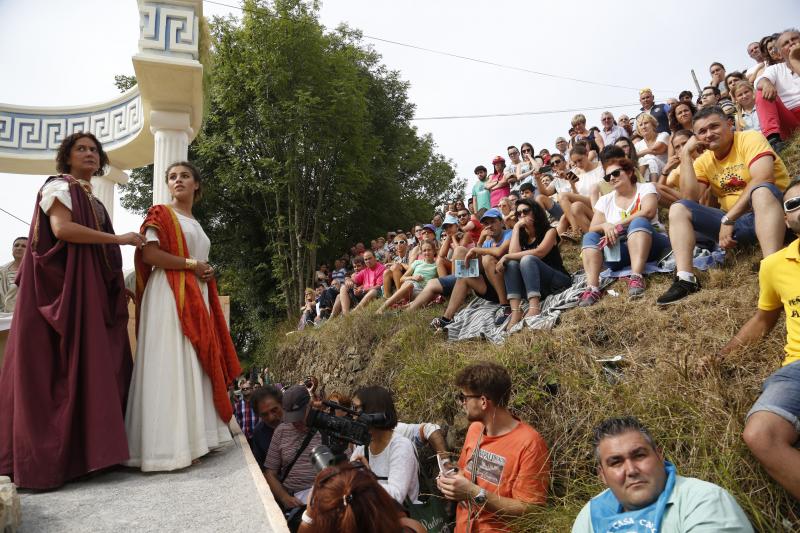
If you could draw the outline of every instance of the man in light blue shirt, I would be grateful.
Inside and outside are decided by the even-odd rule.
[[[594,444],[600,478],[608,488],[584,506],[573,525],[572,533],[610,533],[614,532],[637,533],[679,532],[752,533],[753,529],[748,519],[734,498],[723,488],[702,480],[678,476],[675,467],[664,459],[648,430],[634,417],[610,418],[602,423],[594,430]]]

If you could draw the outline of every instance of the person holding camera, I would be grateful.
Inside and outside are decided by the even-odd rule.
[[[276,500],[285,512],[305,505],[308,494],[313,484],[316,473],[311,460],[312,450],[323,443],[319,432],[309,430],[305,421],[312,399],[310,390],[303,385],[294,385],[284,391],[282,400],[283,414],[282,421],[274,431],[264,465],[266,480]]]
[[[352,406],[354,411],[367,414],[384,414],[386,419],[382,422],[370,424],[369,431],[372,439],[368,446],[357,446],[352,453],[351,461],[361,461],[378,477],[379,482],[394,500],[402,504],[406,502],[415,502],[419,494],[418,461],[413,444],[410,440],[393,431],[399,421],[391,392],[384,387],[376,386],[369,386],[358,389],[353,395]]]

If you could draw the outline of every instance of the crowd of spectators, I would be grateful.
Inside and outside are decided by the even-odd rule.
[[[518,323],[541,312],[543,300],[573,285],[574,280],[563,264],[561,244],[567,239],[579,244],[585,278],[578,306],[590,306],[602,299],[601,270],[630,270],[625,277],[631,300],[645,295],[647,265],[673,255],[676,270],[671,287],[656,299],[657,305],[673,305],[701,289],[693,267],[697,254],[749,245],[761,249],[760,294],[757,312],[718,354],[700,358],[699,369],[703,371],[770,332],[784,309],[788,331],[784,366],[766,381],[762,394],[747,416],[744,441],[763,466],[795,499],[800,499],[800,451],[795,448],[800,430],[800,268],[800,240],[788,241],[800,232],[800,179],[791,180],[780,154],[800,123],[800,32],[790,29],[749,44],[746,50],[756,64],[731,73],[718,61],[709,66],[710,81],[696,98],[689,89],[659,104],[648,87],[640,91],[641,112],[634,118],[605,111],[599,115],[600,127],[588,127],[585,114],[573,116],[567,137],[557,137],[554,149],[535,150],[531,143],[507,146],[506,156],[492,157],[490,169],[478,164],[468,199],[458,198],[436,212],[430,222],[389,232],[366,245],[359,243],[335,262],[333,271],[321,264],[298,327],[314,326],[364,308],[371,300],[382,300],[374,313],[412,312],[432,302],[446,303],[444,313],[430,324],[437,330],[449,328],[471,294],[498,305],[496,326],[509,331]],[[459,399],[471,423],[456,465],[437,476],[438,489],[446,500],[456,501],[456,531],[506,531],[508,519],[546,501],[550,464],[546,445],[535,429],[515,418],[508,409],[510,381],[504,368],[481,362],[462,371],[455,379]],[[594,444],[599,476],[608,489],[588,502],[575,521],[572,531],[604,531],[624,526],[634,530],[688,531],[699,525],[710,530],[753,531],[735,498],[715,484],[680,476],[644,426],[632,417],[607,419],[596,428]],[[396,445],[407,463],[390,472],[375,463],[379,482],[397,502],[412,502],[418,490],[406,469],[417,464],[388,425],[373,431],[379,450]],[[343,497],[344,507],[313,500],[306,515],[310,525],[345,514],[354,494],[343,487],[329,503]],[[315,491],[331,476],[354,477],[356,466],[318,476]],[[388,390],[383,395],[379,411],[394,413]],[[365,460],[370,452],[362,448],[351,459]],[[358,527],[323,530],[364,531],[363,518]],[[362,392],[362,405],[376,401]],[[419,530],[407,523],[393,529]]]

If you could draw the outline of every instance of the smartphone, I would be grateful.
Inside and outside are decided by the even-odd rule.
[[[567,172],[566,177],[568,180],[573,181],[578,181],[578,176],[571,170]]]

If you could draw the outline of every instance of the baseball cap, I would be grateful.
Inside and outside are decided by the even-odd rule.
[[[458,224],[458,219],[454,216],[450,214],[447,214],[442,224],[442,228],[448,225],[457,224]]]
[[[487,218],[493,218],[502,220],[503,218],[502,214],[499,209],[495,208],[489,208],[484,214],[481,218],[481,222]]]
[[[501,163],[501,162],[504,163],[505,161],[505,160],[502,156],[498,155],[492,160],[492,164]]]
[[[432,224],[427,224],[423,226],[423,229],[426,229],[431,231],[432,232],[436,233],[436,229],[438,229]]]
[[[310,402],[310,395],[308,390],[302,385],[293,385],[283,392],[282,406],[284,411],[282,421],[287,423],[300,422],[305,418],[306,408]]]

